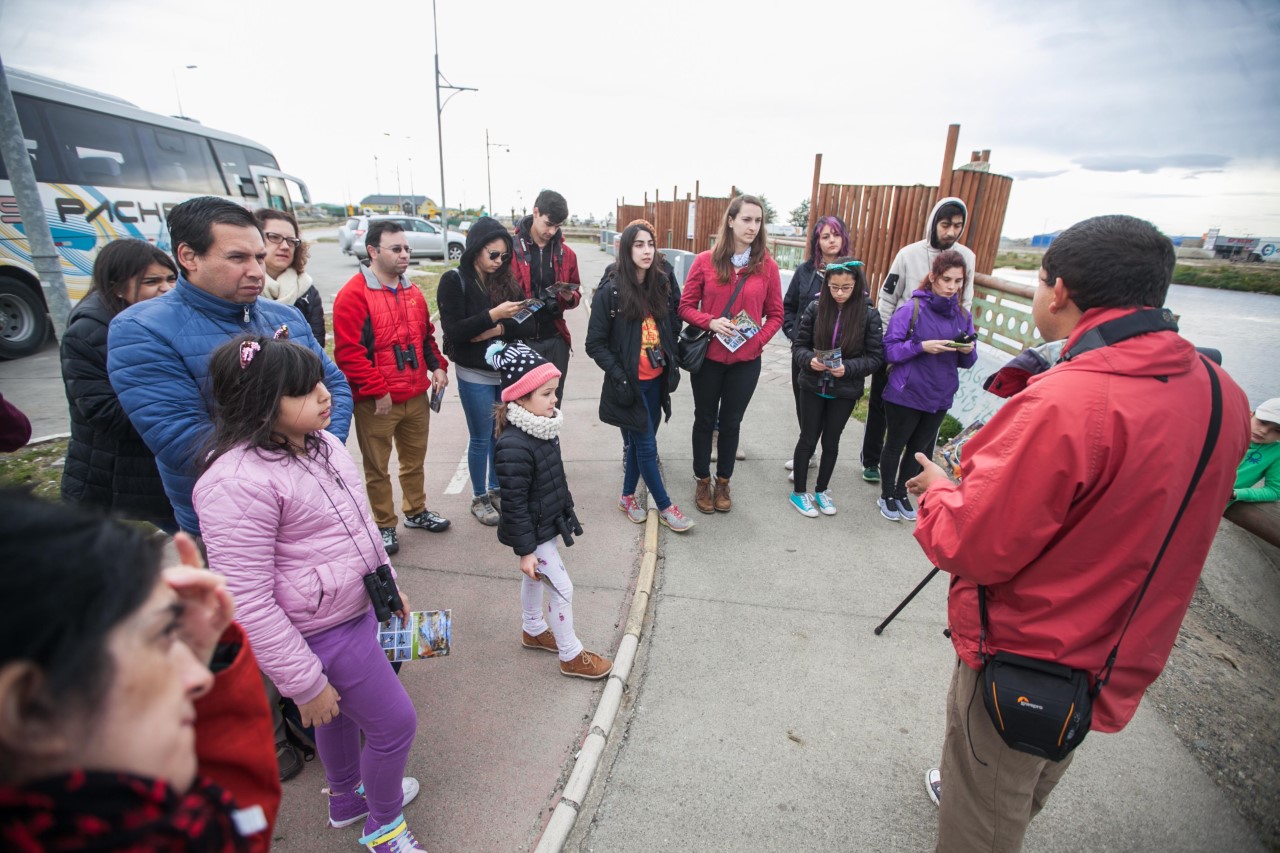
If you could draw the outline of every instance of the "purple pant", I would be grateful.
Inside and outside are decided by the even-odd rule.
[[[339,717],[315,729],[316,746],[332,793],[352,792],[363,781],[371,816],[380,826],[388,824],[402,813],[402,780],[416,729],[416,713],[408,696],[377,641],[375,618],[371,609],[362,616],[306,638],[307,643],[320,660],[327,679],[339,695]],[[366,739],[363,751],[359,743],[362,730]]]

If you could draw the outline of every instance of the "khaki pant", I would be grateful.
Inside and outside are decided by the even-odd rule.
[[[374,520],[379,528],[396,528],[398,520],[394,510],[392,487],[388,468],[393,442],[399,459],[399,480],[402,492],[402,510],[407,517],[426,510],[424,483],[424,462],[428,442],[430,410],[424,393],[414,397],[404,403],[392,405],[389,413],[382,416],[375,415],[375,400],[357,402],[354,407],[354,419],[358,443],[363,459],[366,489]]]
[[[1009,748],[998,734],[977,691],[981,685],[981,675],[958,659],[948,695],[941,773],[942,784],[938,820],[937,853],[972,853],[979,851],[995,853],[1015,853],[1020,850],[1029,821],[1044,807],[1049,795],[1071,763],[1074,752],[1058,763]]]

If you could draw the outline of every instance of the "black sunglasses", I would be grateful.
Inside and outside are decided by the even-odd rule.
[[[501,259],[502,262],[506,262],[511,256],[511,252],[488,251],[488,259],[492,261]]]

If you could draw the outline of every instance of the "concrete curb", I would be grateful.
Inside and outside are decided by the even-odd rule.
[[[656,509],[650,508],[647,514],[641,566],[628,616],[624,635],[614,658],[614,665],[589,726],[588,733],[580,745],[573,768],[556,807],[535,849],[535,853],[560,853],[574,827],[580,808],[591,786],[608,738],[619,711],[626,684],[634,663],[653,585],[657,562],[658,516]]]

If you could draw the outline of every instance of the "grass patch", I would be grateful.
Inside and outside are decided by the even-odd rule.
[[[1179,264],[1175,267],[1173,281],[1178,284],[1219,289],[1280,295],[1280,264],[1250,264],[1218,263],[1202,265]]]
[[[335,236],[324,236],[321,237],[310,239],[306,242],[317,243],[337,243],[339,239]]]
[[[60,500],[60,488],[68,442],[66,438],[26,447],[13,453],[0,454],[0,486],[20,488],[31,492],[41,498],[53,501]]]
[[[1042,253],[1030,252],[1001,252],[997,254],[994,263],[994,268],[1011,268],[1019,270],[1037,270],[1041,267]]]
[[[960,422],[955,418],[948,413],[939,429],[938,444],[943,444],[953,438],[960,433],[963,428]]]
[[[857,401],[851,415],[851,418],[865,424],[867,420],[869,404],[869,395],[865,393]]]

